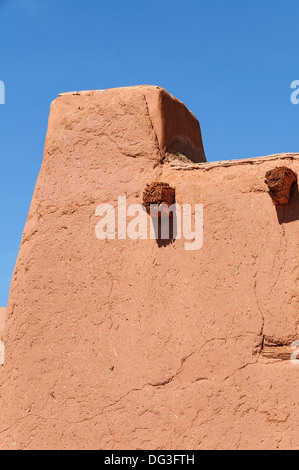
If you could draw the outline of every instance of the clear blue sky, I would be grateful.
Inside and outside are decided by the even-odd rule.
[[[164,87],[180,99],[193,111],[200,121],[208,161],[250,157],[283,152],[299,152],[298,134],[299,106],[290,104],[291,82],[299,79],[299,0],[48,0],[0,0],[0,58],[0,79],[6,85],[6,105],[0,105],[1,204],[0,261],[0,306],[6,305],[10,281],[37,176],[41,165],[50,102],[61,92],[86,89],[97,89],[142,84],[155,84]]]

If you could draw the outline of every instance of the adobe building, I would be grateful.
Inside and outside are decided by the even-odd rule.
[[[159,87],[140,86],[100,91],[76,92],[61,95],[52,103],[43,162],[35,190],[11,284],[8,306],[0,311],[0,338],[5,345],[5,363],[0,368],[0,449],[299,449],[298,404],[299,366],[295,341],[299,341],[299,201],[298,190],[299,154],[284,154],[252,159],[207,163],[198,122],[182,103]],[[120,196],[126,196],[126,205],[142,204],[145,188],[154,182],[166,183],[174,190],[176,204],[203,205],[203,241],[200,249],[186,250],[184,237],[161,241],[149,238],[112,237],[102,240],[96,236],[98,205],[108,204],[117,210]]]

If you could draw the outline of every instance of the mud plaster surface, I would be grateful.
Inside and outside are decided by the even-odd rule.
[[[5,328],[6,363],[0,370],[0,449],[298,449],[298,368],[288,360],[274,360],[261,354],[265,346],[288,346],[298,338],[299,220],[298,188],[295,184],[290,206],[275,209],[264,181],[267,170],[284,165],[299,173],[299,155],[294,153],[236,162],[189,164],[163,163],[160,144],[146,100],[152,99],[141,91],[123,91],[63,95],[52,104],[43,164],[39,176],[12,281]],[[128,204],[141,202],[144,187],[151,181],[163,181],[176,188],[176,203],[204,204],[204,241],[202,250],[191,252],[184,251],[184,239],[160,249],[155,240],[96,240],[95,233],[97,204],[108,203],[117,206],[118,195],[126,195]]]

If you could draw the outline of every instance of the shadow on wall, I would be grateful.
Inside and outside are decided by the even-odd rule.
[[[173,243],[177,236],[177,217],[176,213],[170,212],[169,215],[159,216],[156,222],[153,221],[153,225],[155,233],[155,237],[157,244],[159,248],[165,247]]]
[[[293,184],[291,191],[290,203],[287,205],[282,205],[276,206],[277,217],[279,222],[279,224],[288,223],[298,220],[299,220],[299,195],[298,186],[297,184]]]

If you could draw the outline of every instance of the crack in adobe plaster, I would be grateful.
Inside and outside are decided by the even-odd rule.
[[[254,289],[254,294],[259,312],[261,316],[261,328],[259,336],[260,336],[261,340],[260,348],[259,351],[259,355],[261,354],[263,347],[265,339],[264,335],[265,321],[265,317],[261,308],[260,303],[258,298],[257,289],[257,276],[260,269],[261,263],[261,261],[259,261],[259,264],[257,268],[256,272],[254,276],[254,284],[253,291]]]
[[[279,247],[277,252],[275,256],[275,260],[277,257],[281,250],[282,241],[284,240],[285,242],[285,248],[283,254],[283,260],[280,267],[277,277],[275,281],[270,290],[269,295],[273,292],[274,289],[277,284],[281,274],[286,261],[287,246],[287,242],[285,229],[284,225],[285,219],[285,206],[283,209],[284,213],[283,213],[282,230],[282,235],[280,241]]]
[[[215,338],[208,340],[202,345],[198,351],[194,351],[187,356],[181,359],[181,365],[177,371],[172,375],[165,380],[152,383],[153,382],[148,382],[141,387],[132,389],[112,403],[109,404],[104,407],[101,412],[102,413],[107,409],[112,407],[116,405],[133,392],[137,392],[141,391],[146,387],[151,387],[156,388],[163,387],[167,385],[173,381],[182,371],[185,364],[188,359],[193,356],[196,352],[200,353],[205,346],[211,342],[216,341],[226,341],[229,339],[238,339],[246,336],[250,334],[256,336],[256,332],[248,332],[248,333],[235,336],[231,337]],[[229,376],[219,381],[225,381],[227,380],[240,370],[244,369],[250,365],[256,364],[258,360],[255,361],[255,362],[247,364],[239,368],[233,373]],[[205,377],[198,377],[191,382],[191,385],[195,383],[205,381],[209,381],[209,379]]]
[[[40,415],[36,415],[31,413],[17,420],[15,423],[1,431],[0,430],[0,435],[6,432],[23,420],[31,416],[39,419],[46,420],[55,420],[69,424],[79,424],[85,422],[91,421],[97,418],[103,414],[106,410],[113,407],[119,403],[125,398],[134,392],[138,392],[142,391],[146,387],[151,387],[156,388],[163,387],[168,384],[172,382],[182,371],[187,360],[191,357],[197,352],[199,353],[206,345],[214,341],[226,341],[229,339],[239,339],[240,337],[244,337],[249,334],[256,335],[256,333],[252,332],[248,332],[248,333],[231,337],[215,338],[208,340],[202,345],[198,351],[194,351],[181,359],[181,364],[177,371],[172,375],[165,380],[153,383],[149,382],[145,384],[139,388],[135,388],[129,391],[114,402],[107,405],[99,412],[95,415],[78,421],[73,421],[63,420],[59,418],[49,417],[45,418]],[[223,379],[216,380],[219,382],[224,382],[228,380],[233,377],[236,373],[252,365],[254,365],[258,362],[258,358],[256,361],[246,364],[241,367],[237,368],[233,373]],[[206,377],[198,377],[189,384],[192,385],[195,383],[206,381],[212,381]],[[186,387],[181,389],[184,390],[189,387]]]
[[[251,362],[246,364],[241,367],[240,367],[234,371],[234,372],[225,378],[223,379],[223,383],[224,382],[231,378],[238,372],[245,369],[250,366],[252,365],[256,365],[258,361],[258,357],[254,362]]]

